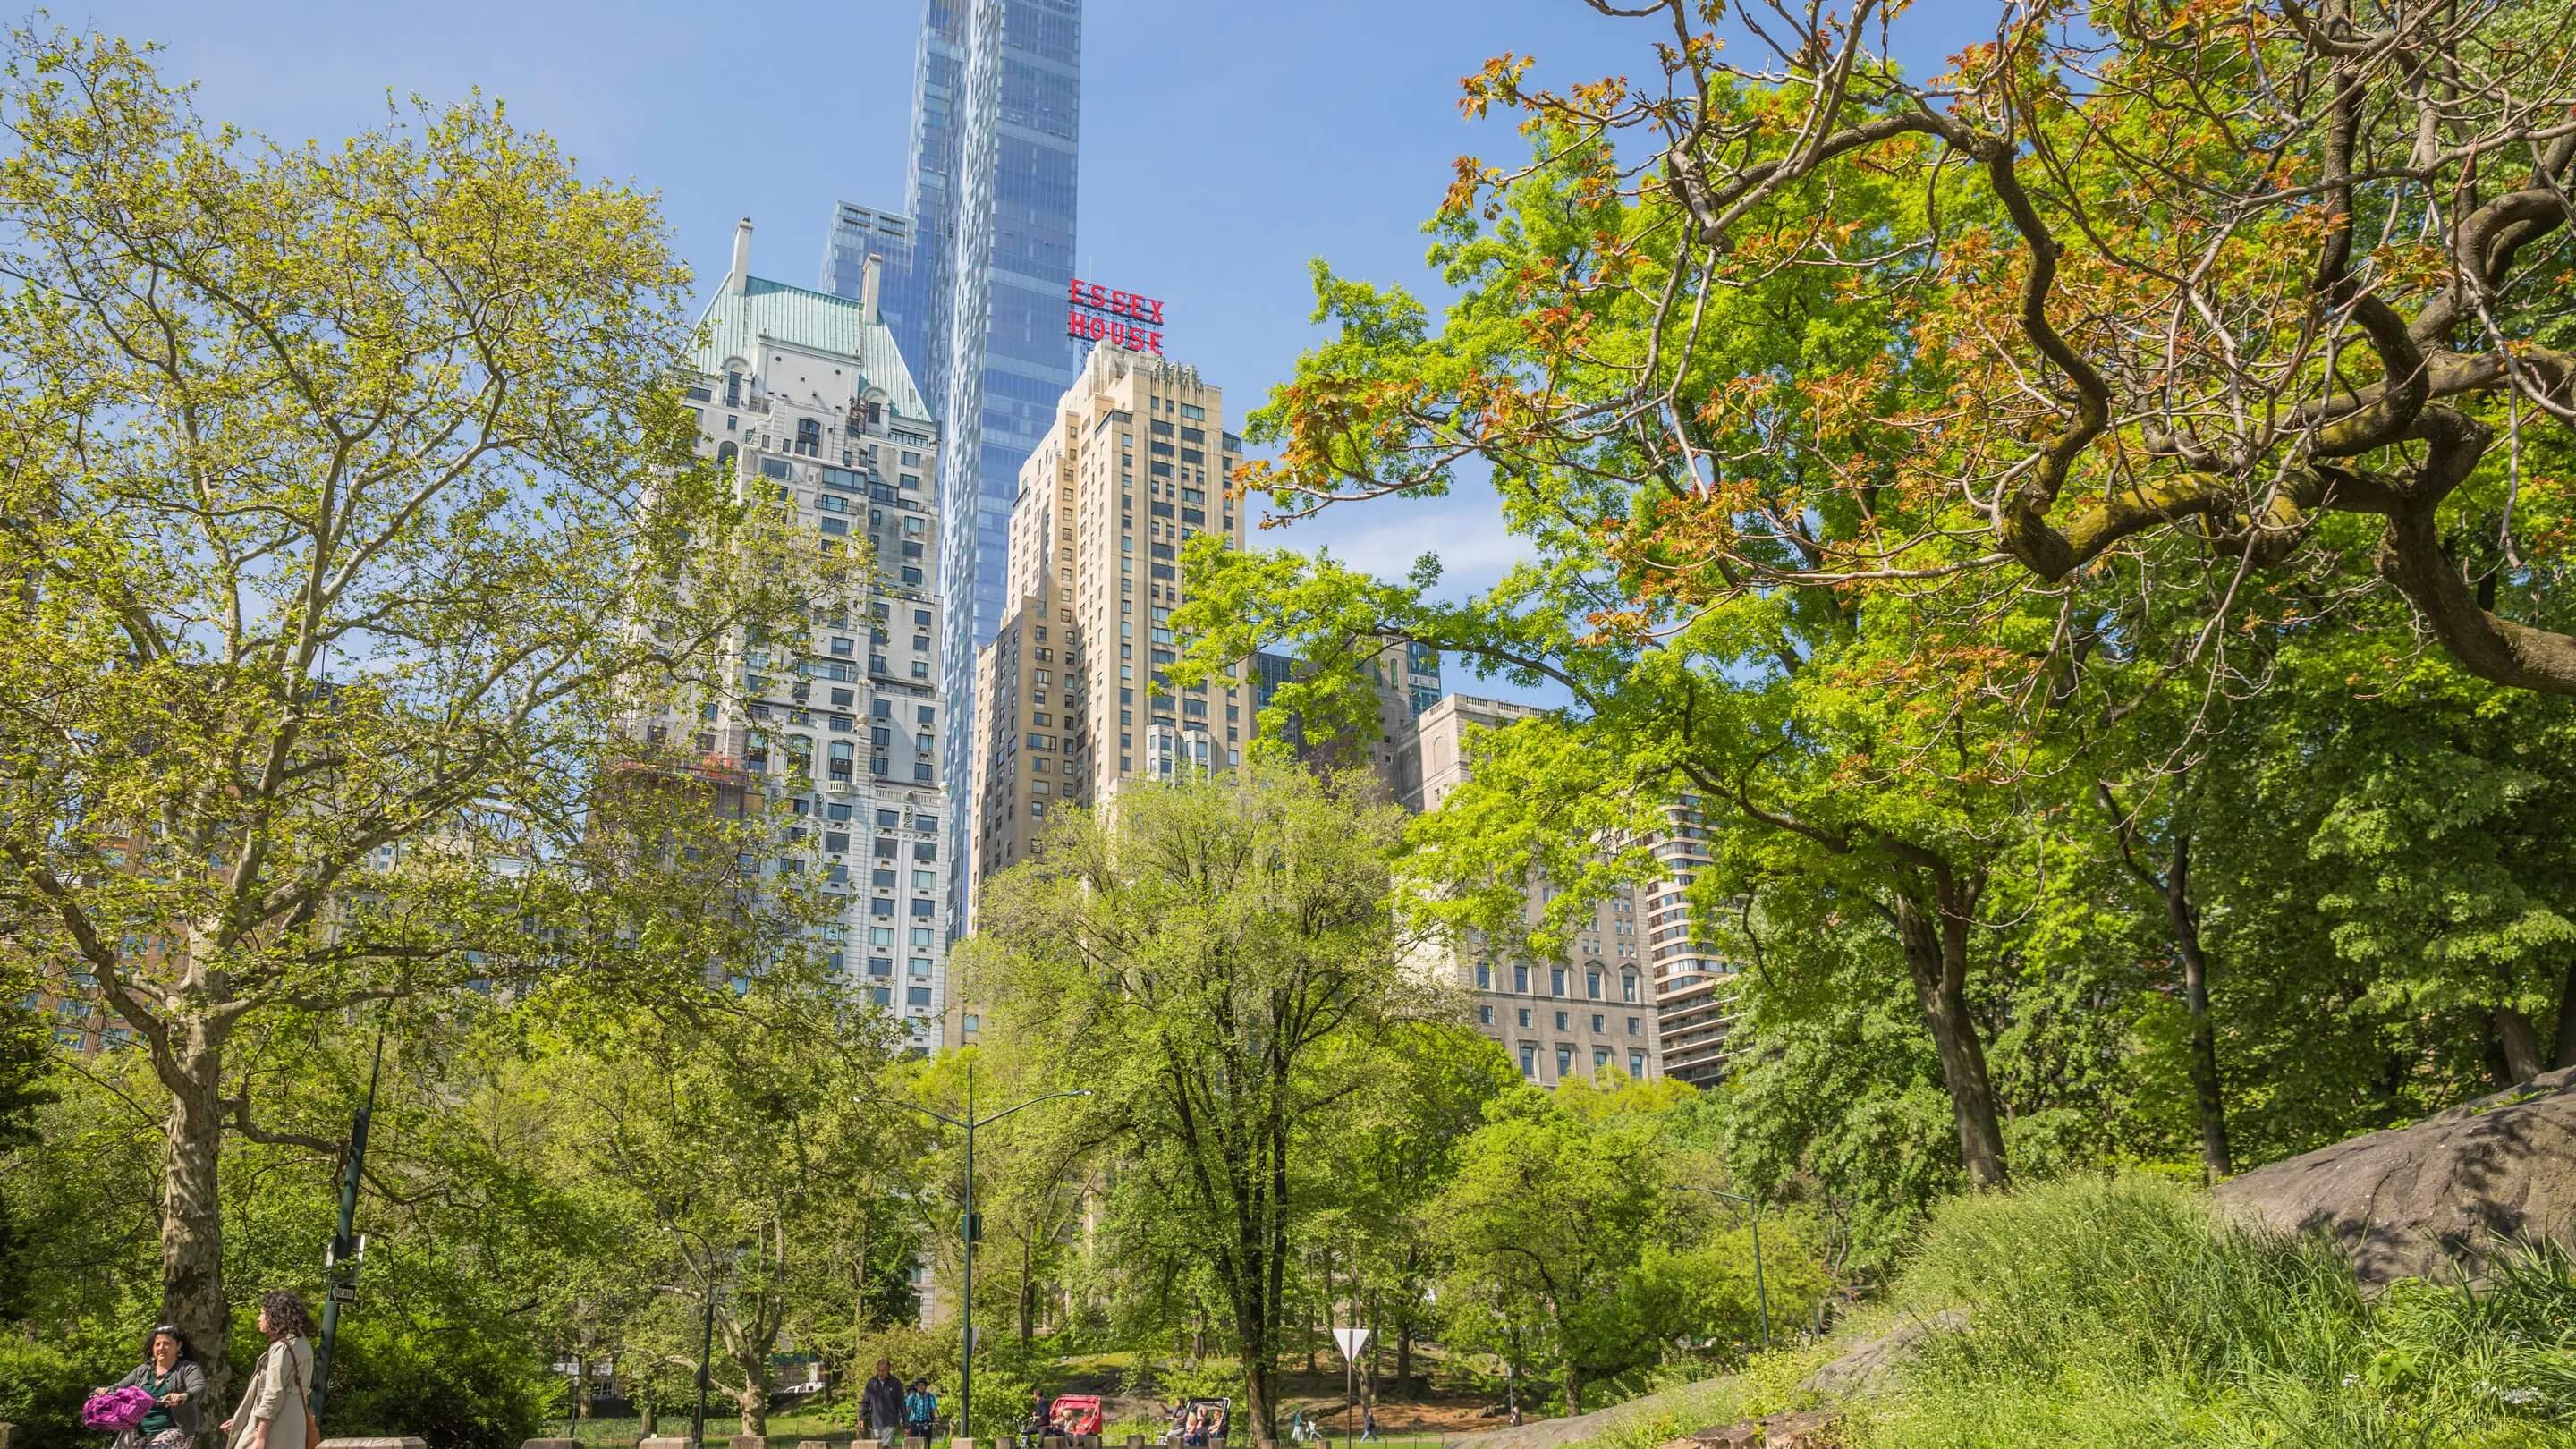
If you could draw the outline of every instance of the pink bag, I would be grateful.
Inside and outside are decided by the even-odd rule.
[[[91,1429],[106,1432],[121,1432],[136,1427],[154,1405],[152,1394],[139,1387],[130,1385],[94,1393],[85,1401],[81,1413],[82,1424]]]

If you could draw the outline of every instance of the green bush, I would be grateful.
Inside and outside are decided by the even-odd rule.
[[[2399,1282],[2374,1301],[2359,1289],[2337,1251],[2319,1239],[2286,1240],[2213,1224],[2203,1193],[2163,1180],[2076,1180],[1954,1202],[1941,1210],[1897,1291],[1911,1312],[1966,1307],[1971,1328],[1931,1340],[1899,1373],[1895,1387],[1854,1409],[1855,1445],[2222,1446],[2273,1449],[2390,1449],[2474,1444],[2489,1449],[2576,1442],[2576,1262],[2554,1247],[2511,1255],[2479,1290],[2420,1281]]]
[[[78,1412],[93,1387],[114,1382],[141,1360],[138,1345],[87,1336],[67,1335],[39,1339],[14,1333],[0,1333],[0,1421],[15,1425],[11,1449],[98,1449],[105,1437],[81,1425]]]
[[[417,1436],[440,1449],[510,1449],[542,1433],[562,1398],[562,1384],[523,1342],[460,1329],[430,1329],[353,1318],[342,1323],[337,1340],[322,1428],[329,1437]]]

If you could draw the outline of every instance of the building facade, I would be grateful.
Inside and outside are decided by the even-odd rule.
[[[1525,1079],[1548,1086],[1615,1066],[1632,1079],[1647,1080],[1665,1074],[1661,1006],[1645,956],[1639,892],[1625,887],[1594,904],[1587,917],[1576,922],[1562,955],[1540,960],[1511,944],[1471,931],[1427,951],[1420,965],[1470,993],[1474,1025],[1504,1046]],[[1410,721],[1399,750],[1399,800],[1411,811],[1435,810],[1468,777],[1467,740],[1471,730],[1497,728],[1541,712],[1530,706],[1451,693]],[[1537,924],[1559,888],[1541,877],[1529,882],[1523,925]]]
[[[1713,952],[1685,897],[1690,884],[1709,861],[1705,826],[1696,797],[1685,793],[1665,809],[1667,825],[1652,847],[1665,872],[1645,893],[1647,946],[1661,1012],[1665,1069],[1670,1075],[1697,1086],[1710,1086],[1723,1074],[1727,1037],[1735,1015],[1736,965]]]
[[[1391,640],[1361,666],[1375,696],[1374,733],[1367,738],[1313,739],[1302,721],[1292,717],[1276,721],[1277,737],[1289,741],[1306,764],[1323,767],[1365,766],[1377,776],[1389,799],[1403,799],[1408,766],[1407,739],[1414,720],[1442,698],[1440,652],[1424,645]],[[1261,650],[1252,657],[1250,675],[1256,712],[1269,711],[1280,687],[1298,678],[1301,664],[1293,657]]]
[[[1009,526],[1004,578],[1016,601],[989,643],[978,652],[966,896],[972,910],[972,885],[1026,858],[1051,809],[1106,804],[1124,780],[1177,778],[1238,765],[1257,718],[1253,684],[1237,678],[1173,689],[1162,673],[1179,655],[1169,616],[1183,601],[1178,553],[1190,538],[1209,533],[1240,547],[1244,524],[1223,483],[1240,456],[1240,440],[1225,430],[1222,392],[1187,365],[1102,343],[1060,401],[1056,423],[1025,463]]]
[[[892,227],[886,214],[843,204],[826,250],[826,288],[848,295],[853,263],[878,245],[893,264],[891,232],[908,231],[911,254],[897,292],[909,314],[895,319],[945,431],[936,500],[942,536],[937,585],[958,638],[941,687],[956,707],[944,747],[950,758],[969,758],[977,653],[996,636],[1016,598],[1006,584],[1009,515],[1024,463],[1055,425],[1056,403],[1076,377],[1080,355],[1063,325],[1076,237],[1082,19],[1079,0],[928,0],[916,60],[909,214]],[[962,770],[952,785],[952,855],[967,846],[968,775]],[[963,878],[952,919],[964,922]]]
[[[905,1023],[912,1048],[934,1047],[947,1002],[945,963],[951,854],[944,831],[950,757],[945,749],[947,703],[940,690],[946,628],[932,582],[939,531],[933,500],[941,436],[890,331],[875,312],[875,275],[863,276],[859,298],[847,299],[749,275],[751,224],[738,227],[729,273],[704,313],[690,401],[699,418],[699,452],[732,471],[741,489],[790,502],[822,552],[871,547],[876,565],[862,597],[814,609],[803,636],[732,641],[726,666],[738,687],[696,709],[637,722],[653,742],[680,745],[742,777],[793,814],[786,853],[763,866],[773,877],[819,878],[824,893],[841,897],[836,921],[820,928],[816,948]]]

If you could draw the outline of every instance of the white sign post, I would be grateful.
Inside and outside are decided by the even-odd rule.
[[[1371,1335],[1370,1329],[1355,1327],[1337,1327],[1332,1330],[1335,1341],[1345,1358],[1346,1376],[1345,1446],[1351,1442],[1351,1419],[1356,1402],[1355,1389],[1355,1356],[1365,1348]]]

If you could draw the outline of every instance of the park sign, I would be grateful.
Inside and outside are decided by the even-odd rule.
[[[1347,1361],[1354,1361],[1358,1352],[1364,1349],[1371,1335],[1371,1329],[1355,1327],[1337,1327],[1332,1330],[1336,1342]]]
[[[1068,336],[1079,340],[1104,341],[1133,350],[1162,355],[1163,301],[1076,278],[1069,280]]]

